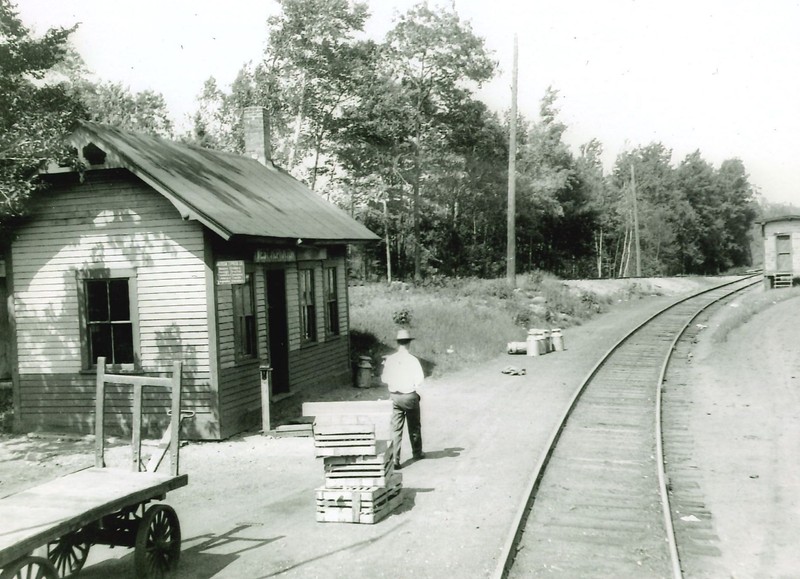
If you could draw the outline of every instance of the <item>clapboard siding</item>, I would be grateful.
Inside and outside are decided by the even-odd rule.
[[[288,344],[288,348],[290,352],[299,349],[301,344],[300,313],[299,306],[299,288],[298,269],[295,264],[291,264],[286,267],[285,273],[286,283],[287,309],[287,327],[289,339]]]
[[[289,354],[290,374],[290,386],[292,390],[299,390],[314,385],[341,385],[351,382],[351,373],[349,369],[349,360],[348,343],[346,337],[340,337],[324,343],[304,347]]]
[[[261,400],[260,386],[259,359],[236,360],[231,286],[219,286],[218,291],[223,297],[218,297],[220,360],[220,377],[219,388],[220,412],[223,434],[233,434],[244,428],[251,427],[260,416]],[[266,306],[266,292],[263,266],[255,266],[253,275],[255,300],[254,309],[256,320],[257,354],[260,359],[264,358],[267,351]]]
[[[221,370],[229,369],[235,367],[235,355],[234,332],[232,290],[231,285],[222,285],[217,287],[217,302],[220,366]]]
[[[22,410],[19,417],[21,428],[25,431],[53,430],[83,434],[94,433],[95,380],[93,375],[59,374],[41,375],[20,375],[20,383]],[[182,436],[189,438],[219,438],[219,433],[216,418],[208,409],[212,406],[207,385],[208,376],[183,377],[183,398],[182,409],[196,412],[195,418],[183,422]],[[107,406],[104,421],[108,434],[125,435],[130,434],[131,396],[122,386],[109,385],[106,398]],[[146,435],[159,438],[169,420],[165,411],[169,406],[169,399],[145,388],[143,399],[143,429]],[[92,412],[87,412],[87,406],[92,408]]]
[[[226,412],[235,412],[238,408],[245,407],[252,409],[256,409],[260,408],[261,401],[260,394],[260,380],[258,372],[258,364],[252,364],[248,366],[244,366],[231,370],[226,371],[225,379],[238,384],[238,388],[230,388],[223,390],[220,400],[222,406]]]
[[[250,360],[232,368],[220,370],[220,410],[221,432],[223,437],[227,437],[247,428],[254,426],[260,417],[261,406],[259,364],[257,360]]]
[[[256,322],[258,357],[266,361],[269,348],[268,343],[267,303],[266,298],[266,280],[264,267],[259,265],[256,269],[254,277],[255,281],[255,300]]]
[[[105,173],[89,172],[86,183],[52,187],[35,209],[33,219],[18,230],[12,248],[21,399],[21,422],[31,428],[76,425],[91,429],[94,402],[93,375],[82,374],[82,347],[79,323],[78,273],[85,270],[105,269],[134,271],[136,295],[132,297],[138,320],[138,344],[142,371],[162,375],[171,372],[173,359],[184,363],[184,405],[200,412],[195,431],[215,434],[213,411],[217,404],[209,392],[210,362],[203,229],[196,221],[185,221],[167,200],[134,177],[119,172]],[[59,417],[59,407],[47,402],[55,391],[68,398],[76,416]]]
[[[349,326],[347,292],[347,276],[345,260],[343,257],[329,261],[331,262],[325,265],[328,267],[336,267],[337,283],[337,289],[338,311],[340,334],[346,336],[349,332]]]
[[[148,271],[151,275],[160,277],[165,274],[170,273],[175,273],[180,272],[187,276],[197,273],[196,263],[193,263],[189,266],[176,265],[172,267],[168,266],[161,268],[157,266],[151,266]],[[43,284],[60,285],[64,282],[64,272],[59,270],[52,271],[42,271],[36,272],[37,283],[40,280]]]

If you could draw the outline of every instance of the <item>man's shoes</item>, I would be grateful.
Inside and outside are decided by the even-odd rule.
[[[416,460],[420,460],[425,458],[426,456],[424,452],[421,452],[412,456]]]
[[[401,463],[397,462],[395,462],[394,465],[394,469],[397,470],[401,470],[402,468],[402,467]]]

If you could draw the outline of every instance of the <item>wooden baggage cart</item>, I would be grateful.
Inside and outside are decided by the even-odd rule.
[[[174,363],[172,378],[105,374],[105,359],[98,358],[97,370],[96,426],[95,466],[62,477],[0,499],[0,579],[23,578],[54,579],[71,575],[82,569],[92,544],[133,547],[136,577],[147,578],[162,577],[176,567],[180,555],[181,533],[177,515],[172,507],[162,503],[148,504],[164,499],[168,491],[187,485],[188,476],[178,474],[181,412],[181,363]],[[106,468],[104,454],[104,426],[105,388],[106,383],[130,385],[133,389],[131,470]],[[160,449],[144,467],[141,456],[142,390],[146,387],[165,387],[171,390],[171,418]],[[170,455],[170,474],[154,472],[168,450]],[[40,557],[32,554],[37,550],[44,552]]]

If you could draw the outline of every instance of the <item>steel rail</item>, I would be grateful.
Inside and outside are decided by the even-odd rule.
[[[505,541],[496,567],[492,575],[492,579],[506,579],[515,559],[517,546],[533,504],[545,471],[568,420],[585,390],[601,368],[616,351],[636,333],[659,316],[683,303],[724,287],[740,283],[745,280],[763,276],[759,274],[749,275],[702,290],[675,301],[654,313],[643,321],[612,345],[591,369],[573,394],[563,414],[548,438],[545,448],[532,472],[525,487],[522,500],[515,514],[510,531]],[[730,294],[727,294],[710,303],[714,303]],[[665,490],[663,477],[659,482]],[[659,461],[663,469],[663,460]],[[661,389],[659,383],[659,399]]]
[[[662,395],[666,372],[678,343],[686,331],[695,319],[706,310],[720,301],[732,295],[746,290],[761,283],[759,280],[748,285],[734,289],[717,299],[702,306],[690,316],[678,332],[669,347],[667,355],[664,360],[659,374],[656,401],[655,422],[656,444],[656,458],[658,478],[665,526],[667,533],[667,540],[673,574],[673,579],[682,579],[683,575],[674,529],[666,476],[663,446],[662,415]]]

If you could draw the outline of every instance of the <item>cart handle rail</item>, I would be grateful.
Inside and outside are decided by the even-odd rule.
[[[131,434],[131,445],[132,449],[131,470],[139,473],[142,469],[141,455],[142,403],[143,387],[148,386],[167,388],[171,390],[171,398],[170,423],[167,429],[171,432],[169,441],[170,467],[170,475],[178,476],[179,462],[181,407],[181,390],[182,364],[178,361],[173,362],[172,377],[160,377],[120,374],[110,374],[105,371],[106,366],[104,357],[97,357],[95,436],[95,467],[105,468],[104,451],[105,442],[104,431],[105,387],[106,383],[129,385],[133,386],[133,400]]]

